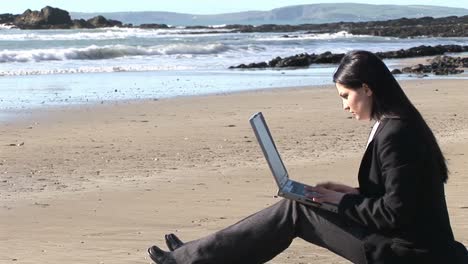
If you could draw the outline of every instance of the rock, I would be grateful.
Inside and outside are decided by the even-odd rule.
[[[444,75],[455,74],[459,74],[464,72],[464,70],[453,68],[440,68],[442,69],[437,69],[432,72],[436,75]]]
[[[116,20],[106,19],[105,17],[101,16],[96,16],[86,21],[91,25],[91,26],[96,28],[107,27],[116,27],[114,26],[120,27],[122,26],[122,22]]]
[[[333,63],[339,63],[344,55],[345,54],[334,54],[330,52],[326,52],[316,56],[313,60],[314,63],[324,63],[328,64]]]
[[[270,67],[307,67],[312,64],[338,64],[344,55],[345,54],[335,54],[328,51],[318,55],[314,54],[298,54],[285,58],[277,57],[271,60],[265,65],[265,63],[256,63],[244,64],[229,67],[230,69],[239,68],[249,68]],[[468,45],[463,46],[459,45],[444,45],[430,46],[420,45],[422,46],[415,47],[405,50],[401,49],[401,50],[385,52],[377,52],[376,55],[383,59],[400,58],[407,58],[425,56],[441,55],[447,52],[455,53],[456,52],[468,52]],[[415,66],[415,69],[402,69],[403,72],[410,73],[428,73],[433,70],[427,65],[425,66]],[[459,58],[452,62],[460,66],[456,67],[468,67],[468,58],[463,59]],[[434,63],[446,63],[447,59],[440,58]]]
[[[413,47],[409,49],[405,50],[402,49],[397,51],[382,52],[378,52],[375,54],[381,58],[406,58],[424,56],[428,56],[441,55],[447,52],[461,52],[468,51],[468,46],[454,45],[442,45],[430,46],[420,45],[422,46]]]
[[[0,24],[11,24],[13,23],[15,19],[18,15],[8,14],[10,13],[6,13],[4,14],[0,14]]]
[[[170,27],[166,24],[141,24],[139,27],[143,29],[167,29]]]
[[[41,12],[44,18],[46,24],[55,25],[60,25],[69,24],[71,23],[71,19],[69,13],[66,11],[58,8],[54,8],[49,6],[44,7],[46,8],[41,9],[40,13]]]
[[[402,71],[398,69],[394,69],[390,72],[395,75],[400,74],[402,74]]]
[[[424,67],[422,64],[418,64],[416,65],[415,65],[410,68],[412,72],[422,71]]]
[[[86,21],[83,19],[77,19],[72,21],[68,12],[61,9],[47,6],[39,11],[31,11],[30,9],[26,10],[23,14],[19,15],[4,14],[0,15],[0,23],[8,23],[9,22],[21,29],[59,29],[82,28],[114,27],[115,26],[122,27],[122,22],[114,20],[107,19],[101,16],[95,17]],[[125,25],[130,27],[132,25]]]
[[[384,21],[352,22],[345,22],[318,24],[286,25],[281,25],[267,24],[258,26],[242,25],[229,25],[223,28],[234,30],[238,32],[284,32],[303,31],[309,34],[326,33],[336,33],[342,31],[346,31],[352,34],[382,36],[390,36],[403,38],[419,36],[440,37],[466,37],[468,33],[468,16],[463,16],[459,17],[453,16],[438,18],[426,17],[407,19],[409,18],[403,18]]]
[[[414,73],[416,74],[431,73],[438,75],[459,74],[464,72],[463,68],[468,66],[468,58],[464,58],[458,57],[456,58],[448,56],[442,55],[444,56],[437,56],[431,60],[429,65],[418,64],[411,67],[404,67],[401,71],[405,73]]]
[[[404,67],[404,69],[403,67],[401,71],[404,73],[411,73],[411,67]]]
[[[91,27],[89,23],[86,20],[82,19],[77,19],[73,20],[71,28],[77,29],[82,28],[89,28]]]
[[[67,11],[57,8],[47,6],[38,11],[31,11],[30,9],[26,10],[23,14],[15,18],[14,23],[16,26],[22,29],[38,29],[61,28],[69,28],[72,23],[69,13]]]
[[[458,57],[456,58],[448,56],[437,56],[430,61],[430,62],[433,67],[441,67],[445,66],[460,67],[468,67],[468,58],[464,58]]]
[[[237,66],[232,66],[228,68],[232,69],[236,69],[234,68],[243,69],[260,68],[264,68],[268,67],[268,64],[265,62],[261,62],[259,63],[251,63],[247,65],[243,64],[241,64]]]
[[[311,63],[310,57],[306,52],[305,54],[301,54],[285,58],[277,62],[276,66],[274,67],[306,67],[310,65]]]
[[[278,62],[282,60],[282,58],[278,56],[278,57],[275,58],[269,61],[268,64],[269,67],[277,67],[275,66],[279,63]]]
[[[464,72],[464,70],[457,68],[463,68],[468,66],[468,58],[464,58],[458,57],[456,58],[448,56],[437,56],[430,61],[430,65],[434,74],[438,75],[459,74]]]
[[[459,17],[451,16],[450,17],[434,18],[430,17],[414,18],[412,19],[404,18],[385,21],[376,21],[356,23],[346,23],[347,31],[353,34],[367,34],[379,36],[393,36],[403,38],[419,36],[440,37],[445,37],[466,36],[467,32],[468,16]]]

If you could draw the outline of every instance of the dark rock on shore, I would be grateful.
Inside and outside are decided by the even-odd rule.
[[[463,16],[459,17],[453,16],[439,18],[428,17],[416,18],[404,18],[382,21],[356,22],[345,22],[314,24],[286,25],[278,24],[265,24],[256,26],[250,25],[235,24],[227,25],[218,29],[230,30],[229,32],[249,33],[256,32],[307,32],[304,34],[335,33],[345,31],[357,35],[390,36],[403,38],[420,36],[435,37],[468,37],[468,16]],[[212,27],[206,26],[189,26],[188,29],[213,29]],[[296,37],[285,34],[283,37]]]
[[[309,54],[305,53],[304,54],[300,54],[282,59],[276,60],[272,60],[267,64],[271,66],[269,67],[305,67],[311,64],[312,57]]]
[[[12,24],[21,29],[60,29],[83,28],[117,27],[127,26],[129,25],[122,25],[122,22],[114,20],[107,19],[102,16],[99,16],[86,20],[81,19],[77,20],[71,20],[69,12],[61,9],[47,6],[38,11],[32,11],[29,9],[20,15],[4,14],[0,14],[0,24]]]
[[[0,24],[13,24],[14,21],[16,17],[17,16],[12,14],[6,13],[4,14],[0,14]]]
[[[265,62],[261,62],[259,63],[252,63],[245,65],[246,64],[241,64],[237,66],[235,67],[241,69],[245,69],[262,68],[267,68],[268,66],[269,65]]]
[[[83,28],[88,28],[90,27],[89,23],[85,20],[84,19],[81,19],[77,20],[73,20],[72,25],[69,27],[72,28],[76,29]]]
[[[308,53],[294,55],[286,58],[277,57],[267,62],[244,64],[228,67],[231,69],[241,68],[242,69],[275,67],[279,68],[288,67],[307,67],[313,64],[338,64],[344,55],[345,54],[334,54],[330,52],[326,52],[318,55],[314,54],[306,54]],[[468,46],[452,45],[423,46],[414,47],[406,50],[402,50],[385,52],[377,52],[376,55],[383,59],[402,58],[441,55],[447,52],[453,53],[460,52],[468,52]]]
[[[104,18],[103,16],[97,16],[88,20],[87,21],[91,26],[95,28],[106,27],[120,27],[122,26],[122,22],[114,20]]]
[[[306,67],[313,63],[331,63],[335,64],[339,62],[344,55],[345,54],[333,54],[330,52],[326,52],[319,55],[312,54],[310,55],[306,53],[285,58],[277,57],[268,62],[253,63],[247,64],[242,64],[234,67],[230,67],[230,69],[253,69],[273,67],[279,67],[277,68],[288,67],[294,68],[301,67]],[[420,76],[428,76],[424,74],[431,73],[437,75],[459,74],[464,72],[463,68],[468,68],[468,58],[454,57],[439,55],[429,61],[430,65],[417,64],[413,66],[404,68],[400,70],[395,68],[391,73],[395,75],[404,73],[409,74],[416,74]]]
[[[224,29],[231,29],[237,32],[286,32],[305,31],[309,34],[324,33],[335,33],[341,31],[346,31],[352,34],[382,36],[390,36],[403,38],[419,36],[444,37],[464,37],[468,36],[468,16],[463,16],[459,17],[453,16],[438,18],[427,17],[407,19],[403,18],[384,21],[356,22],[346,22],[315,24],[287,25],[279,25],[267,24],[258,26],[246,25],[227,25]]]
[[[397,51],[381,52],[377,52],[376,55],[383,59],[398,58],[408,58],[413,57],[428,56],[441,55],[448,52],[453,53],[465,52],[468,51],[468,46],[454,45],[447,45],[427,46],[423,45],[421,46],[415,47],[404,50],[402,49]]]
[[[349,28],[348,32],[352,34],[365,34],[377,36],[394,36],[402,38],[421,36],[442,37],[464,37],[468,36],[468,16],[458,17],[454,16],[439,18],[426,17],[409,19],[404,18],[393,20],[385,21],[369,22],[357,23]]]
[[[90,29],[94,28],[113,27],[125,27],[129,25],[123,25],[122,22],[115,20],[107,19],[102,16],[98,16],[87,20],[81,19],[77,20],[73,20],[73,24],[69,27],[72,28],[76,29],[85,28]]]
[[[143,29],[167,29],[170,27],[166,24],[141,24],[139,27]]]
[[[428,17],[416,18],[404,18],[382,21],[356,22],[344,22],[316,24],[286,25],[266,24],[257,26],[234,24],[223,27],[220,29],[228,29],[232,32],[250,33],[253,32],[306,32],[305,34],[331,33],[336,33],[341,31],[345,31],[357,35],[389,36],[403,38],[422,36],[433,37],[468,37],[468,16],[463,16],[459,17],[453,16],[439,18]],[[208,29],[211,27],[201,26],[189,28],[203,28]],[[283,36],[290,37],[288,34]]]
[[[26,29],[63,28],[68,28],[72,22],[69,14],[67,11],[47,6],[39,11],[31,11],[30,9],[26,10],[23,14],[16,17],[13,23],[18,27],[22,29]]]
[[[418,64],[410,67],[406,67],[401,70],[396,69],[391,73],[395,74],[399,74],[403,73],[412,74],[422,75],[426,73],[431,73],[437,75],[459,74],[464,72],[463,68],[468,68],[468,58],[455,57],[447,56],[441,55],[443,56],[438,56],[430,60],[428,65]]]
[[[245,65],[246,64],[241,64],[237,66],[232,66],[228,68],[232,69],[241,68],[241,69],[256,68],[265,68],[272,67],[281,68],[290,67],[295,68],[302,67],[307,67],[312,64],[316,64],[325,63],[325,64],[338,63],[345,54],[334,54],[330,52],[326,52],[318,55],[305,53],[292,56],[284,58],[278,57],[273,59],[268,62],[252,63]]]

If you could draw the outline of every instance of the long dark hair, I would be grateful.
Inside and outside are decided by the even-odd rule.
[[[342,59],[336,71],[333,76],[333,82],[341,84],[350,89],[357,89],[362,88],[365,83],[371,90],[373,94],[371,118],[375,120],[380,120],[385,116],[396,116],[402,118],[408,118],[418,127],[422,128],[422,135],[429,147],[432,154],[432,159],[437,164],[440,169],[442,181],[446,182],[448,178],[448,170],[445,159],[435,138],[431,130],[420,113],[414,106],[408,98],[392,74],[381,59],[371,52],[366,51],[356,50],[347,53]]]

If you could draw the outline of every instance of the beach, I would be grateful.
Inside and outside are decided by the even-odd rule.
[[[93,104],[54,106],[37,109],[17,110],[15,118],[4,121],[1,126],[0,150],[0,263],[150,263],[146,250],[152,244],[164,246],[164,233],[175,233],[185,241],[196,239],[227,226],[280,200],[276,195],[276,186],[248,121],[252,113],[263,111],[291,178],[311,184],[327,181],[336,181],[356,186],[359,164],[372,123],[356,121],[342,110],[341,102],[333,85],[281,88],[172,98],[110,101]],[[416,79],[401,81],[402,86],[433,130],[448,161],[450,172],[446,195],[453,230],[457,240],[468,246],[468,106],[467,79]],[[345,259],[296,238],[289,249],[268,263],[349,263]]]

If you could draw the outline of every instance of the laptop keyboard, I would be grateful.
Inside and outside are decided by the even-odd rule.
[[[302,195],[304,195],[305,191],[305,186],[302,184],[300,184],[296,182],[292,182],[292,185],[291,192],[294,193]]]

